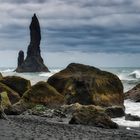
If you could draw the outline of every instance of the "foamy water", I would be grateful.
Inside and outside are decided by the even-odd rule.
[[[135,103],[129,100],[125,100],[124,103],[126,110],[125,108],[125,113],[127,114],[131,113],[129,114],[140,116],[140,103]],[[122,118],[119,118],[111,119],[118,124],[123,126],[134,127],[140,127],[140,121],[131,121],[125,120],[125,117],[120,117]]]
[[[128,91],[129,90],[139,83],[140,83],[140,68],[103,68],[103,69],[111,72],[115,74],[119,77],[122,82],[124,87],[124,91]],[[1,69],[0,68],[0,72],[1,72],[3,76],[12,76],[12,75],[16,76],[20,76],[29,80],[30,80],[32,85],[33,85],[39,81],[47,81],[48,78],[54,74],[60,71],[63,68],[57,69],[59,68],[54,68],[50,69],[50,72],[44,73],[45,72],[39,73],[19,73],[13,72],[14,70],[13,68],[3,69],[5,68]],[[125,111],[127,114],[129,113],[133,115],[137,115],[140,116],[140,103],[135,103],[129,100],[125,100],[124,104],[126,109]],[[126,121],[124,117],[120,117],[122,118],[118,118],[112,119],[112,120],[120,125],[124,126],[133,127],[140,127],[140,121]]]
[[[47,81],[48,78],[54,74],[60,71],[62,69],[50,69],[50,72],[43,72],[29,73],[18,73],[14,72],[14,69],[10,68],[12,69],[0,70],[0,72],[1,72],[3,76],[20,76],[31,81],[32,86],[33,85],[40,81]]]

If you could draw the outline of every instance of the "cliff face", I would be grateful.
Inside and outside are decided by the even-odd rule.
[[[34,17],[33,15],[32,20],[30,26],[30,43],[28,47],[27,54],[27,56],[25,60],[24,59],[24,52],[22,51],[19,52],[18,61],[18,66],[16,70],[14,71],[19,72],[46,72],[50,71],[48,69],[45,65],[41,56],[40,46],[41,36],[40,26],[37,16],[36,18],[36,14],[34,14]]]

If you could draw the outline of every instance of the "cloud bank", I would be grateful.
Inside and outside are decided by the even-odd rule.
[[[36,13],[38,16],[40,21],[42,32],[42,51],[57,52],[74,51],[98,53],[140,53],[140,0],[29,0],[0,0],[0,50],[17,50],[21,49],[25,50],[29,42],[29,32],[28,27],[33,13]]]

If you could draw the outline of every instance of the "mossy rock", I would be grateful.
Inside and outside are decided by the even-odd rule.
[[[18,114],[19,114],[23,112],[28,109],[30,109],[36,106],[37,105],[44,105],[50,108],[55,108],[59,107],[65,103],[64,97],[59,93],[54,88],[47,83],[45,82],[40,81],[42,82],[39,82],[31,87],[29,90],[24,93],[21,99],[18,103],[14,104],[13,107],[17,113]]]
[[[28,90],[31,86],[31,85],[30,81],[25,79],[21,77],[15,76],[5,76],[7,77],[3,77],[0,81],[2,83],[6,85],[18,93],[19,93],[20,96],[22,96],[24,92]]]
[[[97,127],[105,128],[109,129],[112,128],[110,129],[114,129],[118,128],[118,125],[112,121],[110,117],[106,114],[104,109],[103,108],[92,105],[87,105],[89,106],[83,105],[81,105],[81,106],[77,108],[73,114],[71,119],[69,123],[71,124],[75,124],[90,125]]]
[[[0,92],[1,100],[1,104],[4,110],[7,109],[11,108],[11,103],[7,94],[7,92],[2,92],[1,94]]]
[[[64,102],[64,97],[51,86],[48,83],[44,82],[39,82],[33,86],[27,91],[24,94],[22,98],[24,101],[37,104],[42,104],[50,106],[52,105],[59,106],[59,103],[61,106]]]
[[[84,105],[88,105],[92,104],[101,106],[105,107],[117,105],[118,106],[124,106],[123,103],[124,103],[123,86],[119,78],[115,75],[109,72],[103,71],[97,68],[91,66],[79,64],[71,63],[73,64],[68,65],[65,69],[55,74],[49,78],[47,82],[52,86],[60,93],[64,96],[65,96],[67,103],[68,104],[76,103],[77,102]]]
[[[3,77],[1,73],[0,72],[0,81]]]
[[[7,92],[7,94],[11,103],[12,104],[13,104],[19,101],[20,99],[20,98],[19,94],[7,86],[2,83],[0,83],[0,93],[3,92]]]

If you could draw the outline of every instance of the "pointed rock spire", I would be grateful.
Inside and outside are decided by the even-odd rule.
[[[19,72],[47,72],[49,71],[47,67],[45,65],[41,56],[40,45],[41,38],[41,34],[40,25],[37,17],[35,13],[32,18],[32,19],[31,23],[29,27],[30,31],[30,43],[28,47],[27,54],[27,56],[25,60],[24,61],[22,57],[21,59],[21,50],[19,53],[18,62],[19,62],[18,65],[17,69],[14,71]],[[23,56],[24,56],[24,52],[22,51]],[[23,62],[19,61],[20,60],[22,59]]]

